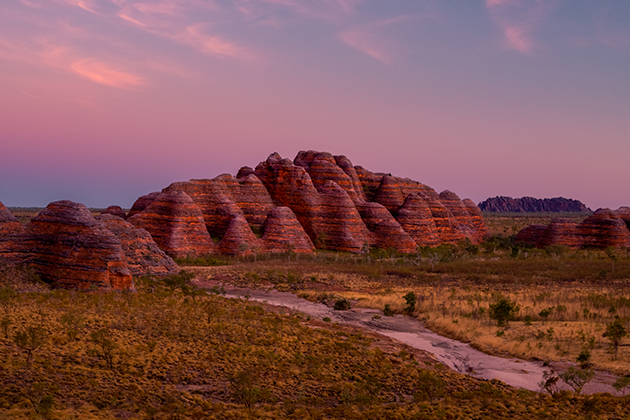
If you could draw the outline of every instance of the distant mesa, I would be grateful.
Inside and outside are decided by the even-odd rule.
[[[489,198],[478,205],[479,209],[488,212],[513,212],[517,213],[524,212],[576,212],[578,213],[591,212],[589,208],[578,200],[569,199],[561,197],[539,199],[531,197],[514,198],[503,196],[498,196],[493,198]]]
[[[53,202],[26,226],[20,224],[4,206],[0,206],[0,260],[33,265],[44,279],[60,287],[112,289],[133,289],[132,275],[173,273],[178,268],[171,258],[203,256],[209,254],[240,255],[264,253],[311,253],[318,249],[364,253],[370,247],[394,249],[404,253],[414,252],[418,246],[432,246],[469,241],[478,245],[488,234],[480,209],[470,199],[462,200],[450,190],[439,193],[418,181],[370,171],[355,165],[346,156],[335,156],[326,152],[300,151],[293,161],[274,153],[254,168],[242,167],[235,176],[223,174],[211,179],[197,179],[173,183],[162,190],[138,198],[127,215],[119,206],[111,206],[95,219],[84,205],[66,201]]]
[[[608,247],[619,248],[630,247],[630,208],[623,207],[615,211],[608,209],[599,209],[581,223],[577,224],[569,219],[553,219],[549,225],[531,225],[521,230],[515,237],[515,242],[543,248],[550,245],[565,245],[573,249],[587,247],[604,249]]]

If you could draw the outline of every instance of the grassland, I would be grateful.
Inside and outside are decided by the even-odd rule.
[[[163,419],[338,418],[401,419],[590,418],[613,419],[630,418],[630,398],[601,393],[591,396],[560,392],[550,395],[515,389],[496,381],[482,381],[450,371],[422,353],[380,336],[242,300],[233,300],[193,289],[186,281],[191,276],[175,276],[164,281],[137,279],[138,293],[84,293],[50,289],[27,270],[3,266],[0,277],[0,418]],[[630,316],[630,257],[627,250],[569,250],[559,247],[542,250],[519,248],[504,234],[478,246],[468,244],[422,249],[414,256],[379,250],[359,255],[322,251],[313,256],[289,254],[272,257],[220,258],[211,257],[183,260],[195,276],[252,287],[276,287],[316,301],[332,303],[345,297],[355,306],[407,312],[409,302],[402,297],[413,291],[416,297],[411,315],[423,320],[430,329],[469,342],[488,353],[516,355],[525,358],[574,361],[583,350],[589,350],[594,367],[621,373],[630,372],[629,338],[623,338],[616,360],[609,340],[601,334],[618,317],[627,327]],[[490,317],[491,306],[503,297],[519,308],[503,327]]]

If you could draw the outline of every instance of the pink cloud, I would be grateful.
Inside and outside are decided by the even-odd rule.
[[[250,54],[241,47],[232,42],[226,40],[218,36],[208,35],[203,32],[203,24],[187,26],[184,32],[174,37],[177,40],[182,43],[190,45],[207,54],[215,55],[238,58],[249,58]]]
[[[97,83],[113,87],[126,89],[144,85],[146,80],[134,74],[118,70],[105,63],[91,59],[83,59],[72,64],[71,69],[82,76],[87,78]]]
[[[522,27],[515,26],[509,27],[503,27],[509,48],[514,49],[522,53],[528,53],[531,51],[532,45],[531,35]]]
[[[349,46],[354,48],[371,57],[385,64],[392,64],[392,58],[388,52],[379,45],[379,44],[370,33],[360,30],[351,30],[340,33],[340,37],[343,42]]]
[[[66,0],[68,4],[70,4],[78,7],[91,13],[98,14],[95,9],[97,8],[91,0]]]
[[[518,51],[524,54],[530,53],[534,47],[534,33],[536,29],[555,6],[556,1],[546,2],[539,0],[530,0],[526,1],[514,0],[486,0],[486,8],[491,17],[501,29],[503,33],[503,37],[506,48]]]

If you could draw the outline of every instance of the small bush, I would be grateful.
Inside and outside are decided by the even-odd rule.
[[[348,300],[344,298],[345,299],[340,299],[335,302],[334,306],[334,310],[342,311],[346,311],[352,308],[349,301]]]

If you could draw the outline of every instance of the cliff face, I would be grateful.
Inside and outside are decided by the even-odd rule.
[[[627,217],[626,208],[622,208],[614,212],[609,209],[599,209],[581,223],[577,225],[568,219],[554,219],[548,226],[534,225],[525,228],[518,233],[515,241],[539,247],[557,244],[565,245],[575,249],[583,247],[605,248],[610,247],[620,248],[630,246],[630,233],[625,217]]]
[[[494,212],[590,212],[590,209],[578,200],[568,199],[561,197],[539,199],[531,197],[514,198],[503,196],[499,196],[480,202],[478,207],[483,211]]]

